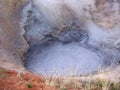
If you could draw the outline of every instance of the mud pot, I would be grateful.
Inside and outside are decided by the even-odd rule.
[[[103,16],[101,11],[97,12],[98,8],[95,8],[93,0],[87,3],[83,3],[82,5],[78,5],[81,3],[73,0],[71,1],[67,0],[63,2],[62,0],[60,1],[55,0],[51,1],[47,0],[34,0],[29,3],[23,10],[23,17],[21,21],[21,25],[25,30],[25,37],[28,42],[30,46],[30,48],[27,54],[25,63],[25,67],[29,70],[37,74],[47,75],[60,76],[76,76],[89,74],[93,74],[99,72],[99,71],[109,67],[113,67],[119,63],[120,54],[119,47],[119,39],[120,27],[116,26],[112,27],[112,29],[107,29],[110,27],[105,27],[103,21],[97,19],[97,15],[101,16],[103,20],[102,16],[107,20],[110,22],[108,18]],[[110,13],[115,10],[117,10],[118,9],[112,8],[109,12]],[[113,14],[114,15],[119,19],[119,14]],[[103,12],[109,10],[106,6]],[[113,8],[114,6],[114,5],[115,1],[113,4]],[[79,9],[81,13],[78,12]],[[87,6],[91,5],[91,7]],[[111,17],[113,17],[111,13]]]

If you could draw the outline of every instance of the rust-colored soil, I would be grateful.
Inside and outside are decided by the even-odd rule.
[[[46,87],[43,80],[38,76],[36,76],[28,72],[25,72],[23,75],[21,72],[21,74],[15,71],[8,70],[2,69],[0,69],[0,90],[54,90],[52,88]],[[31,87],[28,86],[31,85]]]

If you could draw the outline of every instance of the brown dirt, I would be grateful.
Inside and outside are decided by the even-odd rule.
[[[23,73],[19,74],[19,72],[10,70],[6,70],[4,73],[1,68],[0,71],[0,90],[55,90],[49,87],[45,86],[44,81],[38,76],[36,76],[31,73],[26,71]],[[30,83],[32,86],[30,89],[28,86]]]
[[[27,0],[0,0],[0,62],[2,61],[6,61],[11,62],[20,66],[22,65],[23,61],[23,54],[27,51],[28,47],[28,46],[23,36],[23,32],[20,27],[19,23],[20,21],[20,16],[21,18],[20,14],[21,12],[19,11],[23,8],[20,7],[26,4]]]

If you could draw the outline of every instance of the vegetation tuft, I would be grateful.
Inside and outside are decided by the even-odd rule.
[[[28,83],[27,86],[28,88],[32,88],[34,86],[30,83]]]
[[[0,72],[1,70],[1,76],[0,77],[2,78],[6,78],[6,69],[2,68],[1,68]]]

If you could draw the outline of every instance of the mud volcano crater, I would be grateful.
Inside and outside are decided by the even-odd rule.
[[[106,39],[108,33],[103,31],[97,26],[96,26],[92,20],[89,22],[89,26],[85,26],[83,20],[85,19],[80,19],[74,16],[64,15],[69,17],[70,19],[68,20],[62,21],[58,22],[59,19],[55,20],[52,21],[52,20],[49,14],[47,15],[42,11],[41,6],[40,10],[34,2],[33,3],[29,3],[24,9],[23,11],[22,26],[25,30],[25,37],[28,42],[30,46],[30,48],[28,51],[25,62],[25,67],[29,70],[37,74],[47,75],[68,76],[76,76],[83,75],[91,73],[93,74],[98,72],[102,69],[104,69],[107,67],[113,67],[118,64],[119,60],[120,52],[117,48],[109,44],[109,45],[105,43],[103,44],[102,40]],[[62,22],[62,25],[61,26],[61,22]]]

